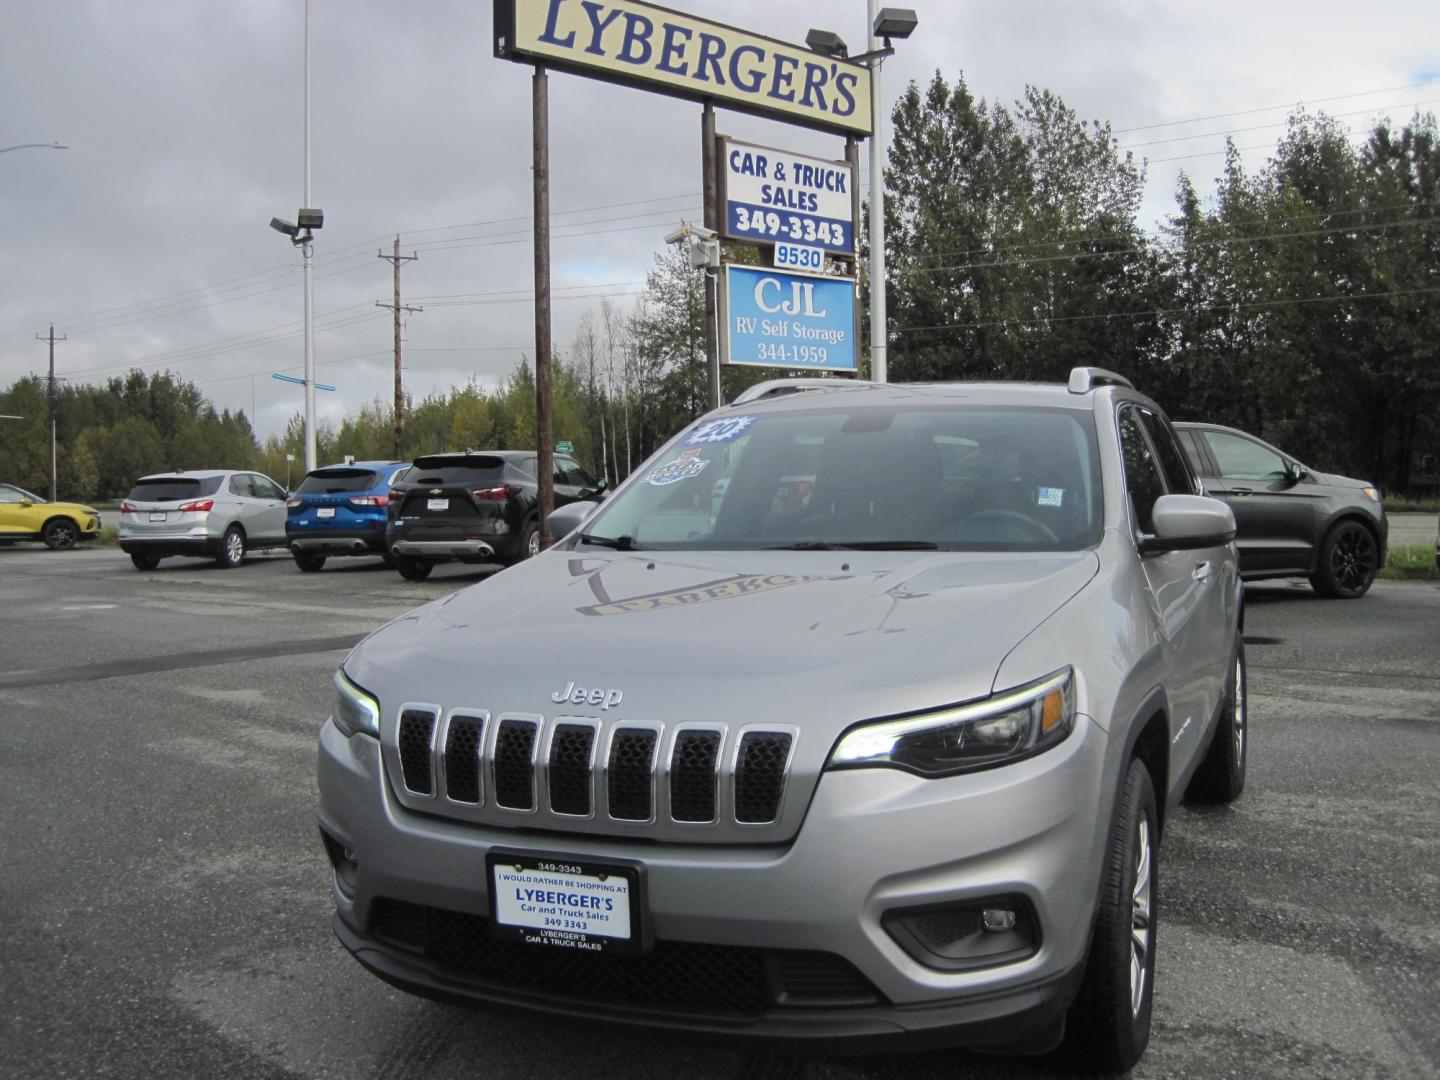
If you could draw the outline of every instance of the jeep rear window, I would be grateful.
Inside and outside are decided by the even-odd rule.
[[[148,502],[178,502],[214,494],[219,490],[223,477],[217,475],[199,478],[179,477],[163,477],[139,480],[127,496],[128,500]]]
[[[716,434],[712,426],[687,430],[642,467],[587,526],[587,534],[612,540],[627,535],[636,546],[664,549],[771,548],[893,544],[949,550],[1016,551],[1079,550],[1099,542],[1103,515],[1094,423],[1090,410],[1063,407],[925,406],[812,409],[757,414],[743,426]]]
[[[337,468],[315,471],[306,476],[297,490],[297,494],[337,494],[368,491],[379,484],[379,475],[371,470],[348,468]]]

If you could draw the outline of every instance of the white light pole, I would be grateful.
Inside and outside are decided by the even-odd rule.
[[[887,382],[887,316],[885,287],[886,271],[884,240],[884,186],[883,175],[884,121],[881,90],[881,65],[878,61],[871,65],[871,102],[873,130],[869,148],[869,181],[870,211],[869,234],[870,256],[869,262],[871,337],[871,379],[881,383]],[[882,47],[876,28],[879,11],[879,0],[868,0],[869,50],[873,52]]]
[[[304,280],[304,362],[305,394],[305,466],[307,473],[317,467],[316,436],[314,337],[313,313],[314,299],[313,247],[308,230],[301,246]],[[304,63],[304,200],[301,206],[308,208],[313,206],[311,169],[310,98],[310,0],[305,1]]]

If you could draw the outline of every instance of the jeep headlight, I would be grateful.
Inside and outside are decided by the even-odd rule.
[[[830,768],[881,766],[903,769],[926,777],[939,777],[998,765],[1033,755],[1063,740],[1073,728],[1075,711],[1073,670],[1067,667],[1040,680],[983,701],[903,718],[864,724],[843,735],[830,760]]]
[[[334,680],[336,695],[331,717],[337,728],[348,737],[358,733],[379,737],[379,722],[380,714],[378,702],[374,697],[350,681],[341,668],[335,673]]]

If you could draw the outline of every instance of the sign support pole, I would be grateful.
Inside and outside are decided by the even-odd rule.
[[[702,119],[703,225],[717,235],[720,230],[717,183],[716,140],[715,117],[713,106],[708,99],[703,106]],[[712,273],[707,267],[705,295],[705,343],[707,370],[708,408],[712,410],[721,407],[721,384],[717,320],[719,277],[718,272]]]
[[[852,228],[858,230],[861,220],[861,200],[858,182],[859,177],[860,155],[858,141],[854,135],[847,135],[845,146],[845,159],[852,167],[851,201],[852,205],[851,218]],[[858,283],[860,258],[859,238],[857,234],[854,238],[851,271]],[[860,307],[858,302],[855,307],[855,340],[857,344],[861,339],[861,330]],[[857,379],[860,375],[858,364],[854,375]]]
[[[547,520],[554,507],[552,416],[551,389],[551,311],[548,124],[548,77],[544,67],[536,64],[532,81],[533,139],[533,210],[537,431],[537,463],[540,509],[540,546],[543,551],[553,543],[548,531]]]

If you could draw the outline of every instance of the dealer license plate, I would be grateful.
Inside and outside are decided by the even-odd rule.
[[[433,511],[441,511],[448,510],[449,504],[448,498],[431,498],[427,500],[427,509]]]
[[[167,514],[164,512],[151,512],[148,517],[148,520],[152,522],[165,522],[167,519]]]
[[[333,518],[335,515],[335,509],[332,507],[324,507],[320,508],[317,508],[316,514],[317,518]]]
[[[640,866],[634,865],[599,864],[560,857],[493,851],[487,858],[492,929],[498,936],[542,947],[571,949],[588,953],[637,952],[643,948],[641,924]]]

